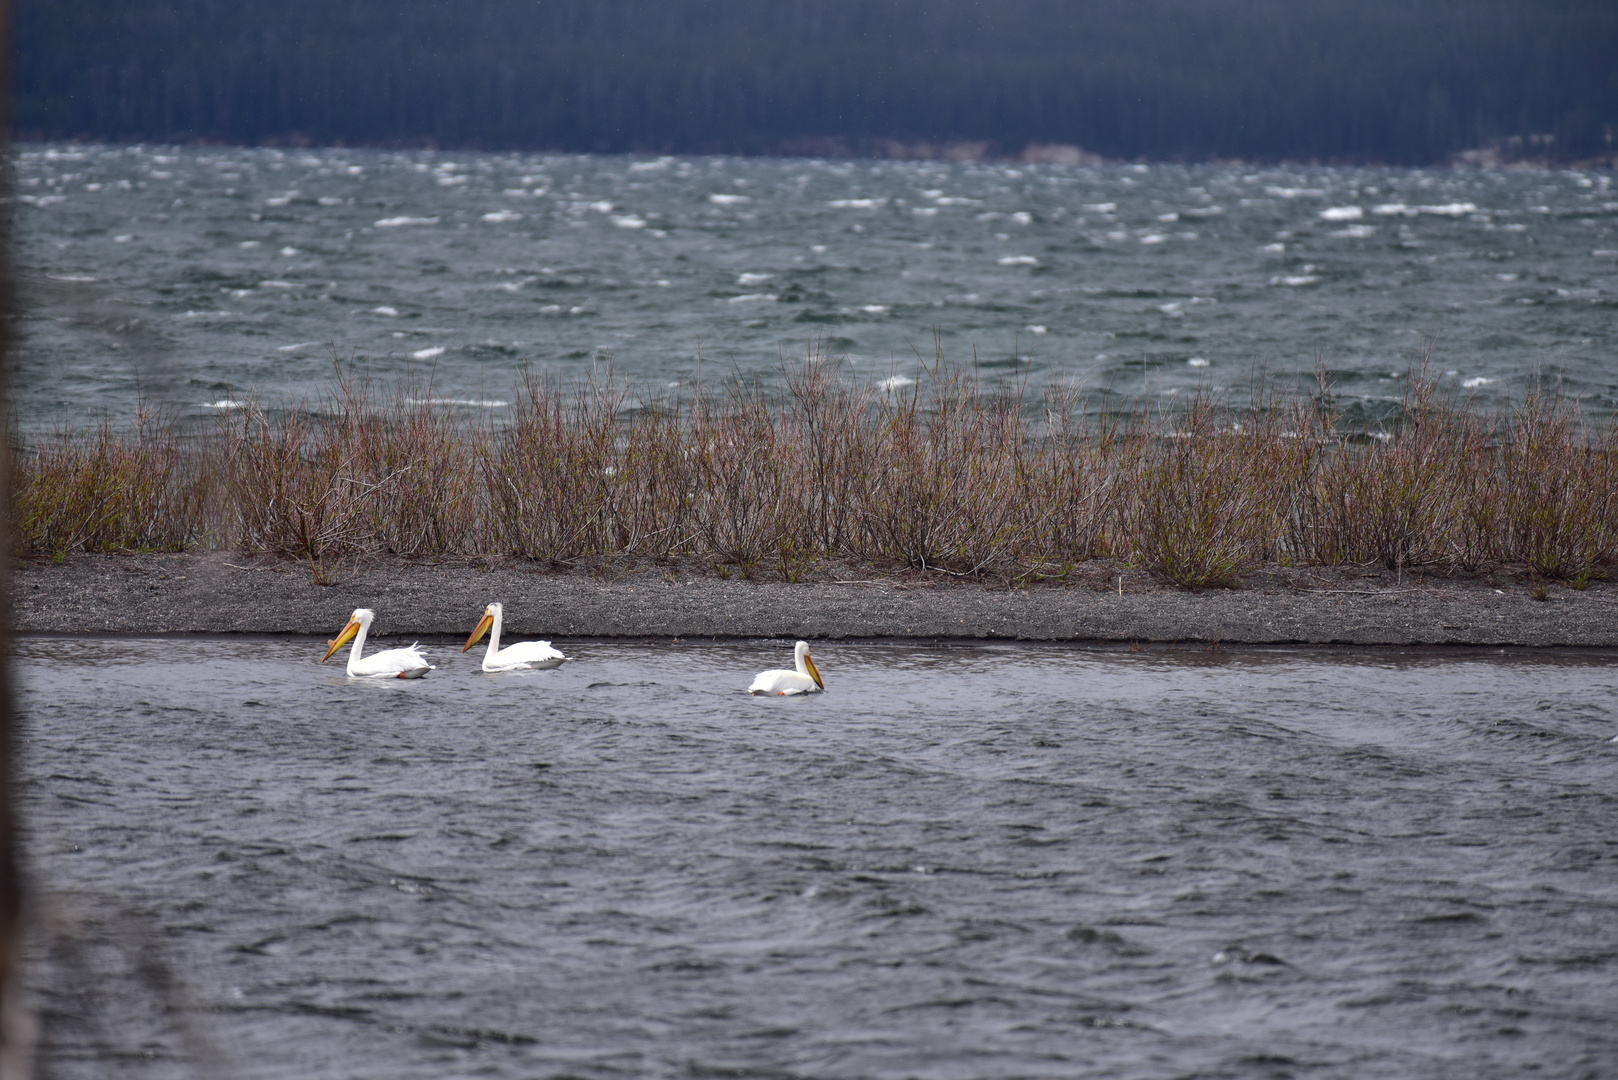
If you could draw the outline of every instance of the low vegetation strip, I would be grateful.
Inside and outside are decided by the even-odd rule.
[[[1264,391],[1240,408],[1209,391],[1176,408],[1091,413],[1077,394],[1054,389],[1035,400],[940,365],[900,392],[847,380],[836,362],[813,355],[783,370],[779,392],[738,384],[681,397],[639,401],[611,377],[571,386],[527,377],[505,417],[472,419],[409,385],[378,389],[341,376],[314,401],[245,405],[202,434],[150,414],[125,431],[104,424],[15,450],[15,551],[48,558],[95,552],[241,550],[297,559],[326,581],[344,560],[391,555],[419,559],[511,557],[550,567],[590,566],[622,559],[695,561],[718,575],[801,583],[849,562],[1022,584],[1065,580],[1077,566],[1105,559],[1188,589],[1230,585],[1259,567],[1379,565],[1396,572],[1451,573],[1505,566],[1581,588],[1618,566],[1618,426],[1589,424],[1572,402],[1538,392],[1507,412],[1485,414],[1442,392],[1418,367],[1385,430],[1350,430],[1323,375],[1314,394]]]

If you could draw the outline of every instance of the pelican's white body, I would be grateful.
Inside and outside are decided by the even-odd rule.
[[[410,647],[385,650],[368,656],[361,656],[375,612],[369,609],[355,609],[348,626],[356,626],[345,672],[351,677],[382,678],[420,678],[434,668],[413,643]],[[350,631],[346,625],[337,642]]]
[[[794,647],[795,670],[778,669],[765,671],[756,676],[749,688],[749,692],[756,695],[793,695],[817,692],[823,689],[809,654],[808,642],[799,640]]]
[[[499,646],[503,619],[502,604],[492,603],[487,606],[484,618],[492,621],[487,649],[481,667],[486,672],[498,672],[522,669],[547,669],[559,667],[567,658],[548,641],[531,641],[514,643],[501,650]],[[479,630],[474,630],[472,639],[467,648],[476,640]]]

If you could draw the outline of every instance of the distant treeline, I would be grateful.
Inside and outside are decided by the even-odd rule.
[[[22,137],[679,152],[862,151],[885,139],[911,143],[980,142],[990,153],[1015,154],[1031,143],[1073,144],[1113,158],[1357,160],[1420,164],[1477,146],[1568,160],[1618,152],[1618,3],[1606,0],[429,0],[15,0],[15,131]]]

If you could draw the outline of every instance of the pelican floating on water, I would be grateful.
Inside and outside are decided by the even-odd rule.
[[[463,646],[463,653],[471,648],[485,633],[489,632],[489,643],[482,665],[483,671],[494,672],[533,668],[547,669],[559,667],[567,658],[547,641],[531,641],[514,643],[501,650],[499,646],[502,624],[502,604],[491,603]]]
[[[749,687],[749,692],[755,695],[792,695],[824,691],[824,684],[810,655],[808,642],[799,640],[794,647],[795,670],[778,669],[761,672]]]
[[[367,634],[374,617],[373,610],[361,608],[354,611],[349,622],[331,643],[320,663],[325,662],[346,642],[352,638],[353,642],[346,670],[350,677],[388,677],[405,679],[420,678],[434,668],[414,644],[410,647],[385,650],[369,656],[362,656]]]

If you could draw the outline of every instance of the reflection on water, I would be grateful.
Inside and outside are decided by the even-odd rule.
[[[1154,652],[824,644],[815,649],[829,692],[795,700],[746,696],[751,675],[788,655],[781,642],[723,646],[572,644],[563,669],[489,676],[446,643],[427,650],[440,669],[421,682],[349,682],[310,640],[28,639],[20,643],[32,856],[42,882],[87,910],[126,911],[179,968],[221,1052],[246,1076],[778,1075],[835,1077],[1052,1075],[1433,1076],[1598,1075],[1618,1067],[1608,996],[1617,973],[1618,861],[1613,858],[1618,670],[1611,655],[1296,651]],[[57,1075],[101,1074],[114,1045],[121,1075],[184,1075],[187,1049],[171,1029],[132,1022],[99,1043],[67,1019],[69,972],[41,975]]]

